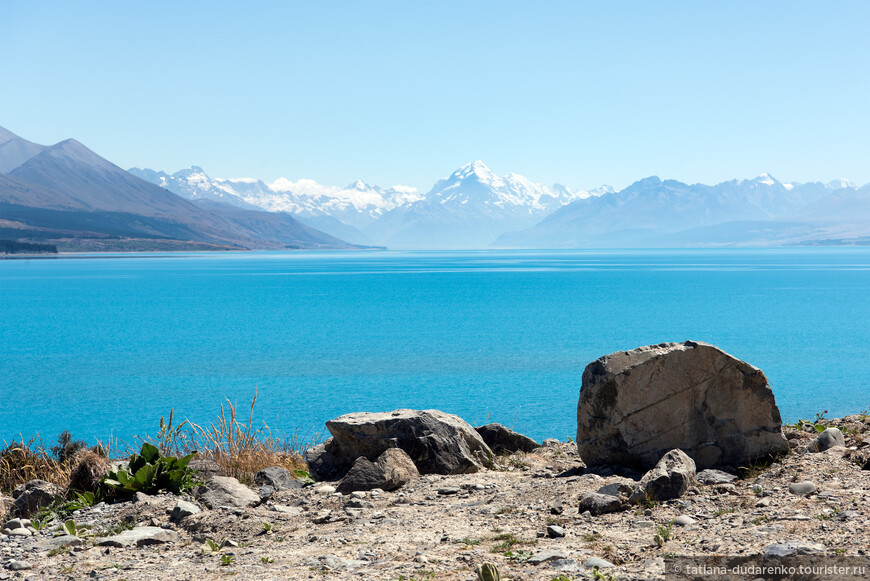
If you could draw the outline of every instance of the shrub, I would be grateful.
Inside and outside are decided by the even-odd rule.
[[[109,499],[132,496],[137,492],[153,494],[163,490],[168,490],[175,494],[182,494],[191,490],[201,483],[195,479],[196,472],[187,466],[195,454],[190,454],[181,458],[173,456],[162,456],[156,447],[146,442],[142,446],[140,454],[131,454],[128,467],[110,471],[102,478],[100,490],[103,497]]]
[[[109,467],[109,462],[104,456],[93,450],[85,449],[78,452],[74,459],[74,466],[70,472],[69,483],[69,488],[73,490],[80,491],[97,492],[101,481],[108,471]]]

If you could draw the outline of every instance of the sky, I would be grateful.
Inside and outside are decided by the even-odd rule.
[[[308,178],[329,185],[343,185],[358,179],[384,186],[405,184],[424,190],[467,162],[482,159],[496,174],[519,173],[534,181],[587,189],[607,184],[620,188],[651,174],[687,182],[711,183],[769,173],[783,181],[825,181],[844,176],[861,185],[870,181],[870,3],[861,1],[823,2],[406,2],[50,2],[0,1],[0,126],[37,143],[50,144],[72,136],[121,167],[144,167],[171,172],[197,164],[213,177]]]

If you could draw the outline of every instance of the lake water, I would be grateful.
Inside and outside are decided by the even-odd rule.
[[[239,404],[245,418],[253,394],[258,391],[255,423],[265,422],[283,435],[319,433],[325,421],[347,412],[435,408],[461,416],[474,425],[497,421],[538,439],[574,437],[580,377],[585,365],[602,355],[647,344],[690,339],[710,342],[766,371],[784,419],[790,422],[828,409],[830,416],[862,411],[870,406],[870,248],[808,249],[615,251],[315,252],[88,256],[59,259],[0,259],[0,441],[39,433],[48,439],[67,428],[77,439],[105,439],[111,434],[126,441],[157,430],[159,417],[169,412],[202,423],[215,418],[225,397]]]

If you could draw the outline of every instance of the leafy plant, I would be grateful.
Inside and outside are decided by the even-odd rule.
[[[200,546],[201,553],[205,554],[212,553],[219,553],[223,551],[223,545],[218,545],[213,539],[207,538],[201,547]]]
[[[309,472],[303,469],[294,469],[293,473],[296,479],[300,481],[304,484],[313,484],[317,481],[309,474]]]
[[[78,526],[73,519],[67,519],[60,528],[60,534],[64,534],[77,537],[93,536],[88,532],[89,527],[85,525]]]
[[[492,563],[483,563],[476,568],[475,571],[478,581],[500,581],[500,573],[497,566]]]
[[[271,523],[267,521],[263,521],[262,526],[263,524],[263,534],[269,535],[273,534],[274,525]]]
[[[232,565],[235,559],[233,555],[227,554],[221,554],[220,557],[221,565],[224,566],[228,566]]]
[[[264,556],[262,557],[261,558],[261,562],[264,564],[269,564],[274,562],[274,558],[273,558],[269,556]]]
[[[606,574],[601,572],[598,565],[594,565],[592,573],[593,577],[596,581],[615,581],[615,577],[611,574]]]
[[[664,545],[664,543],[671,539],[673,526],[673,520],[666,525],[658,525],[656,530],[656,534],[654,537],[654,542],[660,547]]]
[[[508,551],[503,553],[506,558],[520,562],[524,562],[534,556],[534,552],[530,551],[518,550],[516,552]]]
[[[145,441],[139,454],[131,454],[127,470],[122,468],[108,472],[101,482],[101,491],[106,498],[133,496],[137,492],[153,494],[163,490],[168,490],[175,494],[182,494],[190,491],[201,483],[195,479],[196,472],[187,465],[195,454],[190,454],[181,458],[173,456],[162,456],[157,447]]]

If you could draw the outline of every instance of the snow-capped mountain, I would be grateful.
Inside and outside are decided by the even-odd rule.
[[[835,180],[829,183],[783,183],[767,173],[753,179],[727,181],[715,185],[687,184],[674,180],[662,180],[656,176],[643,179],[618,192],[576,201],[557,210],[531,228],[499,236],[496,246],[528,248],[695,246],[702,245],[755,245],[799,244],[857,236],[859,230],[850,225],[848,231],[841,226],[864,222],[864,234],[870,234],[870,197],[847,180]]]
[[[518,174],[512,174],[502,177],[496,175],[480,160],[461,167],[448,177],[438,181],[422,199],[395,208],[364,231],[380,244],[398,248],[445,248],[486,247],[502,232],[529,227],[554,210],[573,201],[590,197],[593,193],[573,190],[561,185],[551,187],[533,182]]]

